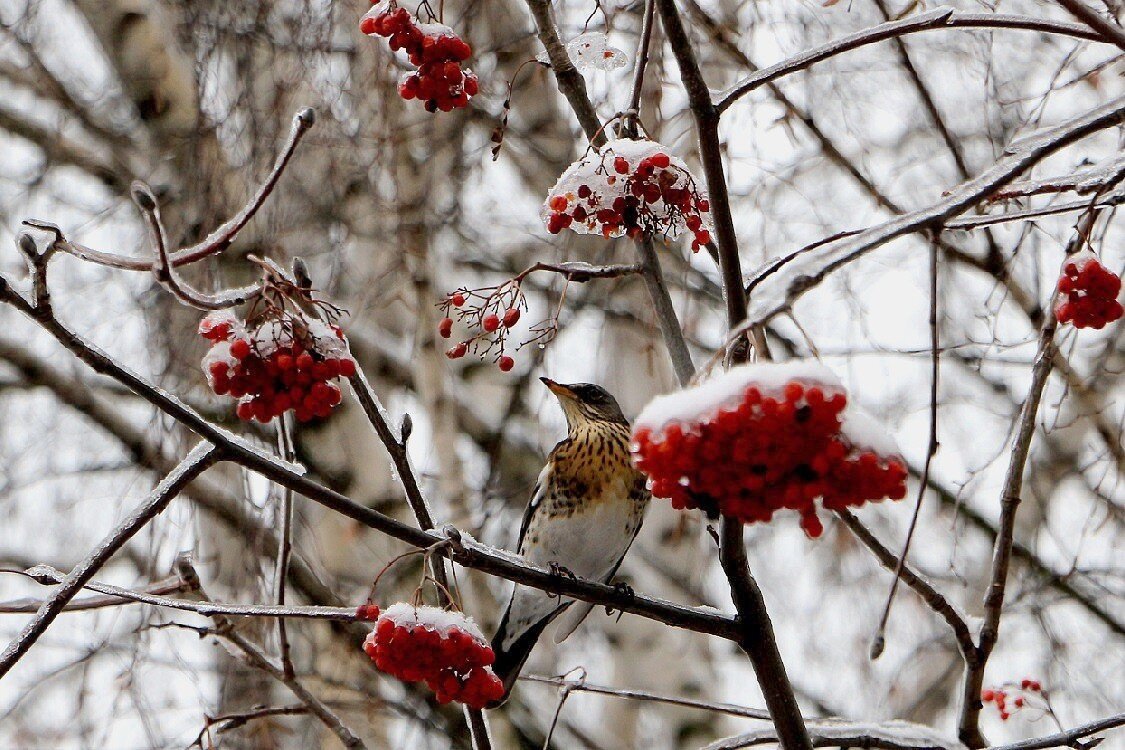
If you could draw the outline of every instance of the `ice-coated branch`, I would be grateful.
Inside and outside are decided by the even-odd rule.
[[[675,372],[681,386],[686,386],[695,375],[696,370],[664,278],[652,237],[646,234],[635,242],[641,261],[641,274],[647,287],[665,344]]]
[[[315,122],[315,111],[307,107],[295,116],[289,137],[266,179],[244,207],[233,217],[219,227],[200,243],[169,253],[168,265],[172,267],[187,265],[223,251],[231,245],[239,233],[250,221],[273,192],[283,172],[289,164],[298,144]],[[85,261],[122,270],[153,272],[153,263],[151,259],[129,257],[110,252],[100,251],[69,240],[65,240],[55,226],[58,236],[55,243],[57,249]],[[50,228],[55,225],[31,220],[23,223],[40,228]]]
[[[238,306],[262,290],[259,283],[238,289],[227,290],[217,294],[209,294],[196,290],[176,274],[174,264],[170,262],[167,247],[167,234],[160,216],[159,204],[149,186],[140,181],[134,181],[131,187],[132,199],[144,216],[149,236],[155,249],[152,271],[154,277],[161,286],[184,304],[202,310],[216,310]]]
[[[1115,181],[1120,173],[1125,170],[1125,155],[1089,168],[1074,171],[1067,174],[1034,180],[1015,181],[987,197],[987,202],[994,202],[1013,198],[1064,192],[1073,192],[1079,195],[1086,195],[1099,192],[1107,185]],[[1080,205],[1087,206],[1088,201]]]
[[[540,271],[554,272],[563,276],[569,281],[577,283],[584,283],[597,279],[606,279],[619,278],[643,273],[643,268],[641,264],[623,264],[593,265],[583,261],[567,261],[559,263],[537,262],[517,275],[513,280],[521,280],[532,273]]]
[[[1123,712],[1070,729],[1042,737],[1025,740],[1011,744],[991,747],[987,750],[1044,750],[1048,748],[1068,747],[1073,748],[1092,748],[1101,740],[1093,740],[1085,742],[1079,741],[1092,735],[1125,726],[1125,712]]]
[[[138,603],[191,612],[205,616],[256,617],[358,621],[355,607],[231,604],[207,601],[203,602],[174,598],[163,594],[189,590],[191,586],[180,577],[138,591],[95,581],[88,581],[81,587],[104,595],[71,602],[65,609],[71,611],[94,609]],[[63,583],[66,575],[48,565],[38,565],[25,571],[13,571],[42,583]],[[18,601],[0,605],[0,612],[36,611],[31,607],[42,602]]]
[[[365,744],[327,705],[308,690],[302,683],[275,664],[252,642],[235,630],[233,623],[223,615],[211,615],[216,625],[213,633],[229,643],[241,652],[250,665],[268,674],[289,689],[297,699],[337,737],[345,747],[355,749],[366,748]],[[187,559],[182,557],[176,563],[182,577],[191,584],[198,597],[205,602],[209,600],[200,583],[198,576]]]
[[[472,541],[448,527],[441,532],[427,532],[360,504],[339,493],[304,476],[298,467],[265,453],[241,438],[209,422],[180,400],[147,382],[83,340],[52,317],[36,316],[34,308],[12,289],[0,284],[0,300],[11,304],[34,320],[75,356],[101,374],[112,378],[190,430],[223,449],[225,459],[240,465],[368,527],[418,548],[434,548],[434,553],[464,566],[534,588],[645,617],[677,627],[733,640],[738,640],[740,629],[735,618],[706,609],[683,606],[664,600],[624,591],[620,588],[582,579],[573,579],[525,563],[522,559]]]
[[[813,747],[833,747],[872,750],[964,750],[964,746],[955,740],[947,739],[928,727],[904,721],[891,721],[876,723],[867,723],[839,720],[810,722],[810,738]],[[729,750],[775,744],[779,741],[776,731],[768,728],[762,728],[735,736],[722,739],[705,746],[702,750]]]
[[[152,584],[139,591],[129,591],[129,597],[112,593],[72,600],[64,609],[68,612],[83,611],[119,606],[136,602],[138,596],[162,596],[179,592],[185,589],[184,582],[175,576]],[[65,574],[45,565],[37,565],[27,570],[11,568],[0,568],[0,573],[8,573],[28,577],[40,582],[48,581],[58,583],[65,579]],[[35,613],[44,604],[43,600],[36,598],[24,598],[0,603],[0,614]],[[88,582],[84,588],[92,590],[101,590],[96,582]]]
[[[547,0],[526,0],[536,27],[537,35],[547,54],[550,65],[555,74],[558,89],[567,100],[575,114],[583,130],[594,145],[598,146],[605,141],[605,136],[595,108],[589,97],[584,79],[575,67],[559,37],[557,28],[551,14],[551,3]]]
[[[1125,97],[1119,97],[1097,108],[1046,131],[1010,145],[1005,156],[979,176],[945,193],[942,199],[920,210],[901,215],[858,233],[820,245],[801,256],[801,260],[785,274],[774,273],[757,284],[748,309],[746,320],[731,332],[728,342],[734,342],[747,331],[759,326],[791,308],[794,302],[837,270],[896,238],[922,230],[942,228],[949,219],[965,211],[1052,153],[1091,134],[1116,125],[1125,120]]]
[[[119,549],[150,522],[192,481],[218,460],[222,454],[221,448],[202,440],[188,454],[178,466],[161,481],[145,501],[125,519],[84,559],[66,576],[59,587],[41,606],[35,616],[12,641],[0,656],[0,680],[33,645],[84,586]]]
[[[960,651],[966,660],[976,658],[976,647],[969,629],[963,617],[944,596],[928,582],[907,565],[901,564],[899,558],[874,535],[854,514],[847,510],[842,510],[835,513],[854,535],[868,548],[883,567],[892,572],[899,570],[900,579],[921,598],[925,604],[945,621],[952,631]]]
[[[1053,303],[1056,292],[1051,295],[1040,330],[1037,352],[1032,369],[1030,385],[1020,411],[1000,498],[1001,509],[997,535],[994,543],[990,582],[983,601],[984,617],[977,645],[977,661],[966,663],[963,677],[958,736],[969,748],[982,748],[988,744],[980,732],[979,721],[982,705],[980,697],[987,663],[998,640],[1009,570],[1013,554],[1016,514],[1021,501],[1026,465],[1038,421],[1039,406],[1056,357],[1055,334],[1058,325]],[[1097,215],[1096,211],[1090,211],[1081,220],[1068,248],[1068,253],[1082,247]]]
[[[574,692],[584,692],[643,702],[650,702],[689,708],[751,719],[770,720],[770,716],[767,710],[749,708],[727,703],[705,701],[683,697],[658,694],[649,691],[617,688],[589,683],[584,680],[564,677],[551,677],[535,675],[522,675],[519,680],[558,686]]]
[[[1073,15],[1096,32],[1102,40],[1113,44],[1125,51],[1125,30],[1113,20],[1102,15],[1089,7],[1081,0],[1058,0],[1059,4],[1065,8]]]
[[[1017,29],[1065,35],[1102,42],[1100,33],[1094,32],[1082,25],[1008,14],[974,14],[960,13],[949,7],[942,7],[901,20],[885,23],[833,40],[823,45],[805,51],[771,66],[758,70],[732,87],[715,106],[720,115],[740,98],[761,86],[830,58],[860,47],[917,32],[951,28],[998,28]]]

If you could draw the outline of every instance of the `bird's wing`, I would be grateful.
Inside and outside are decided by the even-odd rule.
[[[556,444],[538,477],[529,502],[524,512],[518,536],[516,549],[523,555],[523,543],[532,518],[535,512],[540,505],[546,493],[549,483],[549,479],[554,460],[555,453],[565,441]]]

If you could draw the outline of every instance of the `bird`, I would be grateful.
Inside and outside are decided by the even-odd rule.
[[[517,552],[528,562],[577,577],[609,583],[640,529],[650,497],[645,476],[633,466],[630,454],[630,425],[615,398],[601,386],[587,383],[561,384],[545,377],[540,379],[557,398],[566,419],[568,435],[553,448],[540,474],[521,523]],[[523,666],[546,627],[567,608],[576,605],[556,634],[559,643],[576,629],[593,606],[516,584],[491,644],[495,657],[493,668],[504,684],[504,694],[493,706],[504,704]]]

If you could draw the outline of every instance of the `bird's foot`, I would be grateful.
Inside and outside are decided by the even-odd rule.
[[[636,595],[634,589],[629,584],[621,580],[613,582],[613,586],[617,593],[623,597],[627,598],[630,602],[634,600]]]
[[[553,561],[549,563],[548,567],[552,575],[559,577],[564,577],[573,580],[578,580],[578,576],[570,570],[557,562]]]

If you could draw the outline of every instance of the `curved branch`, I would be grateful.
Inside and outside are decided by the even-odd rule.
[[[1051,735],[1026,740],[1006,745],[994,746],[987,750],[1042,750],[1047,748],[1064,747],[1083,747],[1092,748],[1097,742],[1092,741],[1080,746],[1077,741],[1093,734],[1120,727],[1125,725],[1125,713],[1118,714],[1098,720],[1067,730]]]
[[[231,245],[238,234],[254,216],[272,193],[302,138],[315,122],[315,111],[308,107],[295,116],[289,137],[266,179],[244,207],[233,217],[216,229],[201,242],[169,254],[168,264],[171,268],[187,265],[223,251]],[[148,272],[154,270],[151,259],[133,258],[95,249],[60,238],[56,245],[59,250],[86,261],[121,270]],[[0,128],[5,124],[0,110]]]
[[[948,6],[897,21],[880,24],[840,38],[798,54],[766,68],[762,68],[733,86],[715,106],[720,115],[740,98],[761,86],[835,56],[867,45],[917,32],[953,28],[998,28],[1033,31],[1066,35],[1096,41],[1104,41],[1100,34],[1082,25],[1009,14],[963,14]]]
[[[134,181],[131,187],[131,197],[145,217],[147,229],[156,251],[152,266],[152,274],[160,285],[187,306],[203,310],[217,310],[238,306],[261,291],[260,283],[237,289],[227,290],[214,295],[198,291],[177,276],[174,266],[170,261],[167,249],[167,234],[160,217],[159,206],[151,189],[142,181]]]

